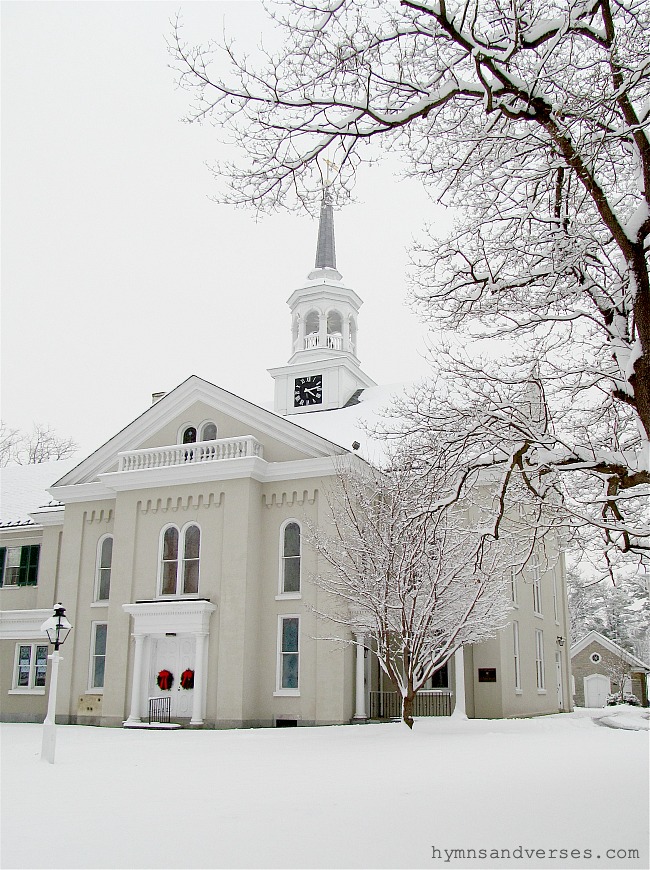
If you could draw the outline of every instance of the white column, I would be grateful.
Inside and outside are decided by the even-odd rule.
[[[452,716],[461,719],[467,719],[466,710],[464,667],[464,656],[463,647],[460,647],[454,655],[455,681],[455,706]]]
[[[293,349],[294,353],[296,351],[304,350],[305,328],[305,322],[304,317],[298,314],[298,332],[297,345]]]
[[[319,347],[327,347],[327,315],[324,313],[319,313]]]
[[[142,634],[134,634],[135,648],[133,672],[130,714],[126,723],[137,723],[141,722],[141,717],[142,677],[144,658],[144,648],[146,635]]]
[[[194,678],[193,701],[192,717],[190,721],[190,725],[203,725],[203,705],[204,683],[204,657],[206,634],[198,632],[195,636],[195,659]]]
[[[354,719],[366,719],[365,692],[365,683],[364,679],[365,673],[365,632],[353,632],[356,643],[356,661],[355,684],[355,710]]]
[[[58,669],[59,663],[63,660],[58,651],[56,649],[52,654],[48,655],[48,659],[52,661],[47,712],[43,725],[41,760],[54,764],[55,756],[56,734],[55,716],[56,714],[56,702],[58,679]]]

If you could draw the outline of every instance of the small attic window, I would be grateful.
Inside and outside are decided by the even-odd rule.
[[[183,444],[195,443],[197,440],[197,431],[195,427],[190,426],[186,428],[183,432],[182,439]]]
[[[201,441],[208,441],[217,439],[217,425],[213,422],[204,423],[201,429]]]

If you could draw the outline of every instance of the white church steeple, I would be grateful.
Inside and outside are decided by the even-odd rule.
[[[336,267],[333,207],[326,189],[321,204],[315,266],[308,276],[308,282],[293,292],[287,301],[291,311],[291,354],[287,366],[269,370],[276,382],[275,397],[275,410],[282,414],[300,413],[305,411],[326,410],[343,407],[357,390],[376,385],[360,370],[357,356],[358,316],[362,301],[356,292],[343,284],[341,274]]]

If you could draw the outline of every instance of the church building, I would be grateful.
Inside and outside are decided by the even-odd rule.
[[[385,406],[391,395],[362,371],[358,355],[360,296],[344,283],[336,265],[332,206],[325,197],[321,207],[315,267],[288,299],[291,316],[291,354],[286,365],[269,370],[275,384],[273,410],[262,408],[193,374],[167,394],[156,394],[145,412],[84,460],[3,468],[0,532],[0,711],[3,721],[43,721],[47,703],[49,646],[41,627],[59,601],[74,628],[63,647],[58,689],[58,723],[142,727],[163,708],[173,724],[211,728],[340,724],[399,716],[398,698],[367,651],[365,634],[317,620],[325,593],[309,580],[318,573],[317,557],[306,541],[306,528],[326,523],[328,491],[342,456],[372,459],[370,443],[359,425]],[[571,710],[567,606],[563,554],[559,551],[534,558],[523,573],[511,576],[512,619],[494,639],[465,649],[439,673],[419,699],[416,715],[448,715],[457,707],[471,717],[523,716]]]

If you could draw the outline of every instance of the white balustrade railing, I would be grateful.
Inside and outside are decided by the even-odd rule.
[[[119,454],[119,471],[131,471],[209,462],[248,457],[262,457],[263,449],[259,441],[252,436],[245,436],[240,438],[223,439],[186,444],[126,451]]]
[[[330,349],[341,350],[343,346],[342,334],[336,334],[327,334],[326,339],[326,346]],[[316,348],[320,346],[320,337],[318,333],[312,333],[305,336],[304,341],[303,349],[308,350]]]

